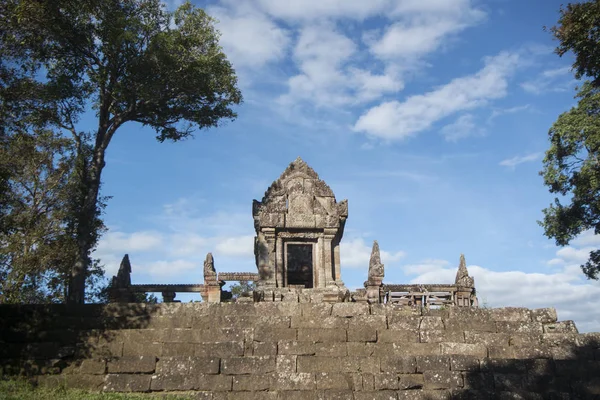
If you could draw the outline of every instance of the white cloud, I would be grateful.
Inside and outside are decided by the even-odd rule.
[[[279,0],[257,0],[258,5],[271,15],[277,18],[294,21],[294,20],[309,21],[317,19],[340,18],[346,17],[351,18],[362,19],[380,12],[390,4],[390,0],[372,0],[368,1],[358,0],[289,0],[285,1]]]
[[[498,108],[493,110],[487,121],[487,123],[491,123],[494,119],[503,115],[512,114],[528,110],[532,109],[531,108],[530,104],[525,104],[527,105],[504,108]]]
[[[178,277],[182,277],[184,273],[188,279],[191,278],[199,283],[203,283],[203,264],[199,262],[194,262],[182,259],[177,259],[175,260],[163,260],[151,262],[147,264],[139,264],[135,265],[135,272],[140,273],[147,273],[153,277],[163,279],[168,278],[169,282],[163,281],[166,283],[174,283]],[[188,274],[194,270],[195,274]]]
[[[349,267],[350,268],[364,268],[366,272],[368,269],[372,246],[368,246],[362,238],[353,238],[355,239],[342,241],[340,250],[341,256],[341,264],[343,268]],[[382,263],[397,261],[405,256],[405,252],[401,251],[393,252],[393,253],[379,249]]]
[[[544,70],[535,78],[521,83],[520,85],[523,90],[529,93],[537,95],[549,92],[564,92],[572,89],[576,82],[574,79],[569,77],[572,68],[570,66],[564,67]]]
[[[219,20],[217,27],[221,33],[220,43],[223,47],[228,57],[236,68],[241,67],[259,68],[270,62],[277,61],[283,59],[291,42],[290,33],[285,29],[279,26],[267,16],[254,10],[246,10],[235,8],[236,12],[220,7],[210,7],[207,12]]]
[[[376,39],[372,35],[367,39],[371,52],[382,59],[414,59],[437,50],[448,36],[461,31],[479,22],[484,19],[485,13],[472,7],[471,0],[458,0],[456,1],[399,1],[396,10],[390,15],[397,16],[398,20],[386,29],[382,36]]]
[[[215,249],[216,254],[219,255],[235,257],[254,257],[254,235],[248,235],[247,236],[243,236],[223,238],[218,239]]]
[[[483,106],[493,99],[505,97],[508,84],[507,80],[519,64],[519,55],[511,53],[503,52],[496,56],[485,58],[485,67],[473,75],[454,79],[449,83],[425,94],[411,96],[403,102],[393,101],[383,103],[370,109],[360,117],[354,126],[354,130],[385,139],[403,139],[430,128],[433,123],[457,112]]]
[[[142,251],[152,249],[163,244],[164,237],[160,233],[151,231],[145,231],[135,232],[129,235],[123,232],[115,231],[108,231],[99,242],[97,250],[99,252],[103,252],[109,249],[114,252]]]
[[[507,167],[513,169],[518,165],[523,163],[532,162],[537,160],[541,157],[542,153],[532,153],[527,155],[521,156],[517,156],[507,159],[500,161],[499,165]]]
[[[485,130],[477,126],[475,118],[472,114],[466,114],[458,117],[454,122],[443,127],[441,130],[442,135],[444,136],[446,141],[455,142],[461,139],[476,136],[481,136],[485,134]]]
[[[307,25],[301,28],[298,40],[294,50],[294,58],[300,71],[297,75],[290,77],[288,81],[289,92],[280,98],[280,103],[287,105],[303,101],[308,102],[315,106],[338,107],[344,105],[361,103],[377,98],[383,94],[397,92],[403,88],[403,84],[394,69],[390,67],[385,70],[383,74],[374,74],[369,71],[353,66],[352,58],[358,49],[356,44],[348,37],[337,30],[334,24],[327,23]]]
[[[593,228],[582,233],[576,238],[571,241],[571,244],[575,246],[587,246],[600,247],[600,235],[595,234]]]

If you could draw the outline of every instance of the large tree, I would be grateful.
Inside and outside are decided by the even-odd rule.
[[[105,153],[115,133],[127,122],[137,122],[154,129],[158,141],[177,141],[191,136],[195,130],[218,126],[223,119],[234,119],[236,115],[232,107],[242,101],[234,70],[220,47],[213,20],[202,10],[185,3],[173,13],[167,11],[160,0],[5,0],[0,3],[0,72],[9,71],[21,77],[0,101],[9,104],[30,105],[32,114],[71,135],[75,142],[81,169],[79,182],[82,193],[73,215],[78,253],[77,258],[71,269],[68,302],[83,303],[85,296],[85,281],[90,264],[90,253],[97,233],[92,224],[99,212],[98,202],[102,171],[105,165]],[[91,109],[95,111],[95,127],[86,132],[80,123],[82,115]]]
[[[554,239],[559,246],[569,245],[570,241],[586,230],[592,229],[596,234],[600,234],[600,0],[569,4],[560,10],[560,18],[557,25],[549,29],[559,42],[556,53],[562,56],[572,51],[575,57],[573,65],[576,78],[588,78],[577,91],[578,104],[570,110],[560,115],[549,131],[550,146],[544,158],[544,168],[541,173],[551,193],[559,195],[549,207],[543,210],[545,219],[541,222],[547,236]],[[587,278],[598,279],[600,272],[600,250],[592,250],[589,255],[589,260],[581,267]]]

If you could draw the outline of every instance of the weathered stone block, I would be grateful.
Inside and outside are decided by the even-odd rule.
[[[524,389],[524,375],[518,374],[508,374],[494,373],[494,386],[496,391],[504,391],[517,392]]]
[[[369,356],[373,356],[375,343],[351,342],[346,343],[347,351],[347,356],[362,356],[360,357]]]
[[[543,325],[543,333],[578,333],[577,329],[574,322],[569,320],[570,321],[564,321],[552,323],[548,323]]]
[[[382,390],[380,391],[368,391],[358,392],[354,393],[354,400],[397,400],[397,395],[395,391],[387,390]]]
[[[79,369],[79,373],[83,374],[102,375],[106,373],[106,361],[104,360],[85,359],[82,362]]]
[[[494,384],[494,375],[490,372],[476,373],[478,372],[463,372],[464,388],[469,389],[486,392],[487,393],[493,392]]]
[[[171,357],[176,356],[180,356],[193,355],[195,350],[195,345],[192,343],[164,343],[162,347],[162,356]]]
[[[437,316],[422,316],[421,319],[420,323],[419,328],[421,331],[428,330],[444,330],[445,326],[441,317]]]
[[[345,342],[319,342],[314,344],[315,352],[315,356],[326,356],[339,357],[343,357],[347,355],[347,348]]]
[[[488,357],[492,359],[510,359],[517,358],[514,351],[514,347],[510,346],[488,346]]]
[[[290,373],[297,372],[297,355],[278,355],[276,358],[276,371]]]
[[[361,315],[366,315],[370,314],[370,309],[368,303],[334,303],[332,309],[332,315],[342,317],[353,317]]]
[[[421,389],[424,385],[424,378],[422,374],[398,374],[399,380],[398,386],[400,390],[410,390]]]
[[[327,317],[332,315],[332,304],[318,303],[306,303],[304,304],[296,304],[295,306],[300,308],[302,312],[301,315],[306,317],[313,318],[322,318]]]
[[[321,342],[345,342],[347,338],[346,337],[346,330],[330,329],[304,329],[300,328],[298,331],[298,340],[304,341]]]
[[[196,375],[196,384],[195,390],[208,391],[231,391],[233,383],[233,377],[224,375]]]
[[[441,355],[461,355],[478,357],[483,358],[487,356],[487,349],[484,345],[480,344],[454,343],[441,343]]]
[[[421,321],[421,317],[412,315],[404,315],[392,314],[388,316],[388,326],[390,330],[403,330],[418,331]]]
[[[530,334],[539,334],[543,333],[542,324],[538,322],[526,322],[504,321],[497,321],[496,324],[497,332],[513,334],[517,333]]]
[[[464,331],[431,330],[427,330],[425,331],[420,331],[419,334],[421,343],[435,343],[448,342],[465,343]]]
[[[384,315],[359,315],[348,319],[349,325],[349,329],[353,330],[362,327],[366,327],[378,330],[388,329],[387,322],[387,317]]]
[[[152,356],[131,356],[127,357],[123,357],[113,361],[108,362],[108,374],[134,373],[151,373],[155,371],[156,363],[156,357]]]
[[[348,319],[335,316],[331,316],[322,318],[314,317],[291,317],[291,328],[308,328],[313,329],[318,328],[346,330],[349,324]]]
[[[463,378],[461,372],[445,371],[428,371],[424,373],[423,372],[424,384],[425,389],[431,389],[435,390],[442,389],[451,389],[456,388],[463,387]]]
[[[480,367],[480,362],[479,358],[471,356],[458,355],[450,356],[450,369],[454,371],[466,371],[475,372],[479,371]]]
[[[275,356],[277,353],[277,343],[275,342],[258,342],[254,341],[253,344],[253,355],[256,356],[265,356],[270,355]]]
[[[250,357],[223,358],[221,361],[221,373],[231,375],[244,374],[263,374],[273,372],[275,371],[276,363],[276,358],[271,356],[254,356]]]
[[[190,354],[194,354],[195,357],[208,358],[216,357],[220,358],[240,356],[244,355],[244,342],[240,341],[238,342],[220,342],[204,343],[194,344],[194,349],[193,353],[187,353]]]
[[[316,355],[316,350],[315,343],[313,342],[289,340],[283,340],[278,342],[277,350],[279,355]]]
[[[532,318],[530,310],[526,308],[510,307],[506,307],[502,308],[489,309],[491,317],[494,321],[501,321],[524,322],[531,322]]]
[[[143,356],[152,356],[156,357],[162,354],[163,343],[136,342],[132,342],[128,341],[123,343],[123,348],[122,352],[124,357]]]
[[[422,373],[426,371],[448,371],[450,368],[450,356],[430,355],[426,355],[424,356],[416,356],[417,368],[417,372]]]
[[[539,345],[531,346],[511,346],[516,358],[521,359],[532,359],[551,358],[552,354],[548,345],[543,345]]]
[[[377,338],[378,342],[387,343],[419,343],[419,332],[417,329],[409,330],[391,330],[381,330],[377,331]]]
[[[106,376],[105,384],[103,388],[103,392],[148,392],[150,389],[151,375],[114,374],[110,374]]]
[[[316,373],[316,383],[317,389],[322,390],[349,390],[353,389],[353,380],[349,374],[338,373],[332,372],[322,372],[320,373]]]
[[[463,318],[465,317],[457,318],[450,317],[444,321],[446,329],[450,331],[474,331],[497,332],[496,323],[489,318]]]
[[[271,390],[316,390],[316,381],[314,373],[304,373],[300,372],[296,373],[291,373],[280,372],[272,374],[270,382]]]
[[[197,376],[188,372],[186,373],[181,373],[177,371],[167,371],[160,374],[156,374],[152,376],[151,385],[150,387],[152,391],[177,391],[194,390],[197,386]]]
[[[163,357],[158,360],[156,370],[157,374],[168,374],[176,372],[180,374],[198,373],[201,374],[219,374],[220,359],[214,358],[188,357],[182,356],[180,357]]]
[[[523,346],[538,345],[543,342],[541,339],[542,335],[538,334],[522,334],[517,333],[509,335],[509,346]]]
[[[417,368],[416,357],[397,357],[390,356],[386,357],[382,357],[380,362],[381,372],[391,372],[405,374],[414,374]]]
[[[536,309],[531,310],[531,314],[533,322],[539,322],[544,324],[548,323],[552,323],[557,321],[557,313],[555,308],[542,308]]]
[[[237,375],[233,377],[233,391],[262,391],[271,389],[271,374],[265,375]]]
[[[347,338],[348,342],[377,342],[377,330],[369,326],[357,326],[355,327],[351,327],[347,332]]]
[[[509,334],[505,333],[482,332],[480,331],[466,331],[464,334],[465,339],[465,343],[476,344],[478,343],[487,346],[493,345],[496,346],[504,346],[509,345]]]
[[[257,326],[254,330],[254,340],[259,341],[287,340],[297,340],[297,329],[291,328],[279,328],[263,327]]]
[[[398,390],[398,386],[399,382],[398,375],[395,373],[380,373],[373,375],[374,379],[374,386],[375,390]]]

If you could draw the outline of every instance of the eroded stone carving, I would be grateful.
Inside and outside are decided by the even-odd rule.
[[[460,259],[458,270],[456,275],[455,284],[461,286],[469,288],[474,288],[474,278],[470,277],[467,269],[464,254],[461,254]]]
[[[373,246],[369,264],[368,277],[370,282],[381,281],[384,277],[384,266],[381,262],[379,246],[377,241],[375,239]]]

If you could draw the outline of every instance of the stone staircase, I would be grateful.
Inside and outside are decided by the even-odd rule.
[[[554,309],[531,310],[522,308],[425,310],[364,303],[332,303],[188,303],[87,305],[74,307],[60,306],[0,306],[0,373],[8,376],[26,374],[42,385],[61,385],[110,392],[143,392],[178,393],[195,399],[399,399],[600,399],[600,333],[579,334],[572,321],[558,322]]]

